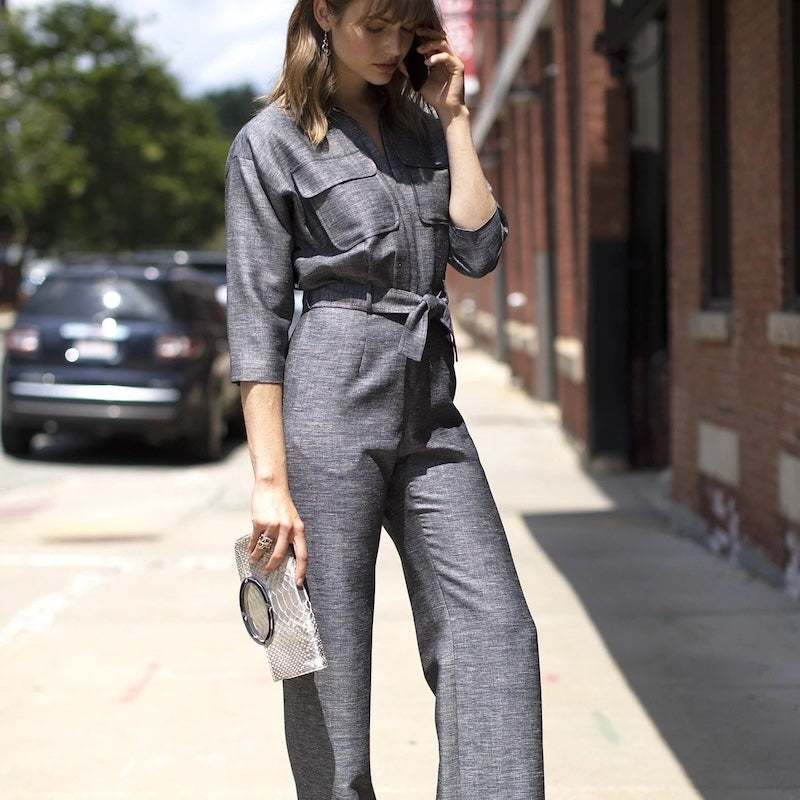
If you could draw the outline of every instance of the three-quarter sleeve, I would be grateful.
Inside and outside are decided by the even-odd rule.
[[[290,215],[286,199],[272,186],[268,176],[261,174],[255,161],[237,150],[236,142],[228,160],[226,171],[227,288],[228,306],[228,329],[231,358],[231,379],[235,382],[247,381],[271,383],[282,383],[288,342],[288,334],[294,307],[293,293],[294,281],[292,260],[293,240]]]
[[[495,212],[485,224],[476,230],[469,230],[457,227],[451,222],[449,226],[450,253],[449,262],[456,270],[471,277],[480,277],[492,271],[497,265],[503,244],[508,234],[508,220],[502,209],[498,206]]]

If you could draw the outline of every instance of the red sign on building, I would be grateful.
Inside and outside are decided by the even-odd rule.
[[[465,83],[467,96],[478,94],[479,86],[476,61],[474,14],[475,0],[440,0],[440,7],[450,43],[455,53],[461,58],[465,65]]]

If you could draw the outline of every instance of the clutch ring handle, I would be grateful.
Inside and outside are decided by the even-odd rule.
[[[249,575],[241,582],[239,593],[239,602],[241,615],[246,629],[251,638],[260,645],[266,646],[274,635],[275,628],[273,607],[269,595],[269,591],[263,583],[255,577]],[[245,593],[250,585],[254,586],[263,600],[267,610],[267,619],[268,629],[266,635],[262,635],[257,631],[253,622],[245,608]]]

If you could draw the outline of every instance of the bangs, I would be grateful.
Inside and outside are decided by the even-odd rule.
[[[364,11],[359,23],[363,24],[369,19],[379,18],[394,23],[406,24],[413,27],[428,27],[442,29],[442,24],[434,0],[372,0],[365,4]]]

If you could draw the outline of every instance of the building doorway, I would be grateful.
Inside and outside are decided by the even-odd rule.
[[[629,251],[629,352],[630,356],[631,462],[635,467],[662,467],[669,463],[670,396],[668,315],[667,222],[667,151],[666,96],[667,56],[664,14],[646,21],[627,42],[624,74],[629,90],[630,116],[629,144],[630,148],[630,228]]]

